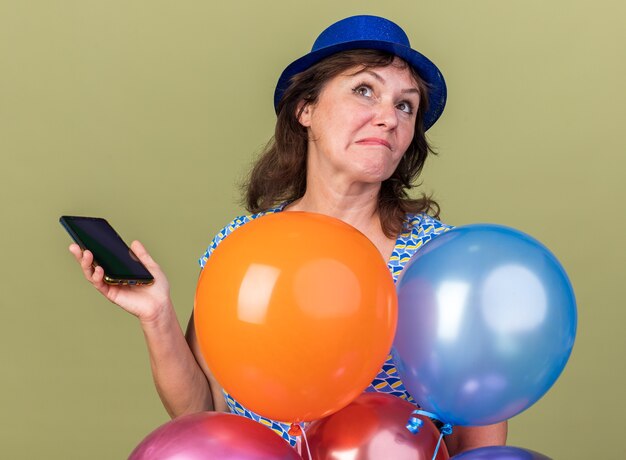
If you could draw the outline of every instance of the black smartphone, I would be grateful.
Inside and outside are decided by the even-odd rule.
[[[154,278],[113,228],[105,219],[95,217],[61,216],[60,222],[74,240],[83,250],[87,249],[93,253],[94,259],[94,266],[99,265],[104,269],[104,281],[109,284],[120,285],[145,285],[153,283]]]

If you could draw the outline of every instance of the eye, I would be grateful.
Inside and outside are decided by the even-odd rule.
[[[413,105],[405,101],[398,103],[396,107],[400,110],[408,114],[412,114],[413,112]]]
[[[372,88],[367,85],[363,84],[361,84],[351,90],[355,93],[355,94],[366,97],[371,97],[373,96],[373,92]]]

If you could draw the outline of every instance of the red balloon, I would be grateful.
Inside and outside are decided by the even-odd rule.
[[[417,434],[413,434],[405,427],[415,406],[404,400],[388,394],[378,393],[364,393],[347,407],[324,419],[313,422],[306,430],[306,435],[313,460],[331,460],[345,458],[364,460],[392,459],[397,460],[432,460],[440,434],[431,420],[422,416],[418,416],[424,423]],[[449,460],[449,455],[446,446],[442,440],[435,460]],[[303,458],[307,460],[306,450],[303,446]]]
[[[238,460],[242,459],[255,460],[302,460],[299,454],[284,440],[270,429],[250,419],[232,414],[213,412],[201,412],[180,417],[161,426],[147,436],[131,453],[129,460]]]

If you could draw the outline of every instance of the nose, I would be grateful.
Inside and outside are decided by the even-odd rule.
[[[389,130],[393,130],[398,124],[398,115],[397,110],[394,104],[390,102],[382,102],[382,101],[378,104],[376,113],[373,122],[378,126],[383,127]]]

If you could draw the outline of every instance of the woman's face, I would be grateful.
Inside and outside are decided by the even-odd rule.
[[[413,138],[417,110],[420,99],[418,88],[408,68],[403,62],[396,59],[390,66],[366,69],[359,67],[351,68],[326,82],[316,102],[305,106],[299,120],[308,130],[308,160],[309,174],[355,183],[379,183],[391,176]]]

